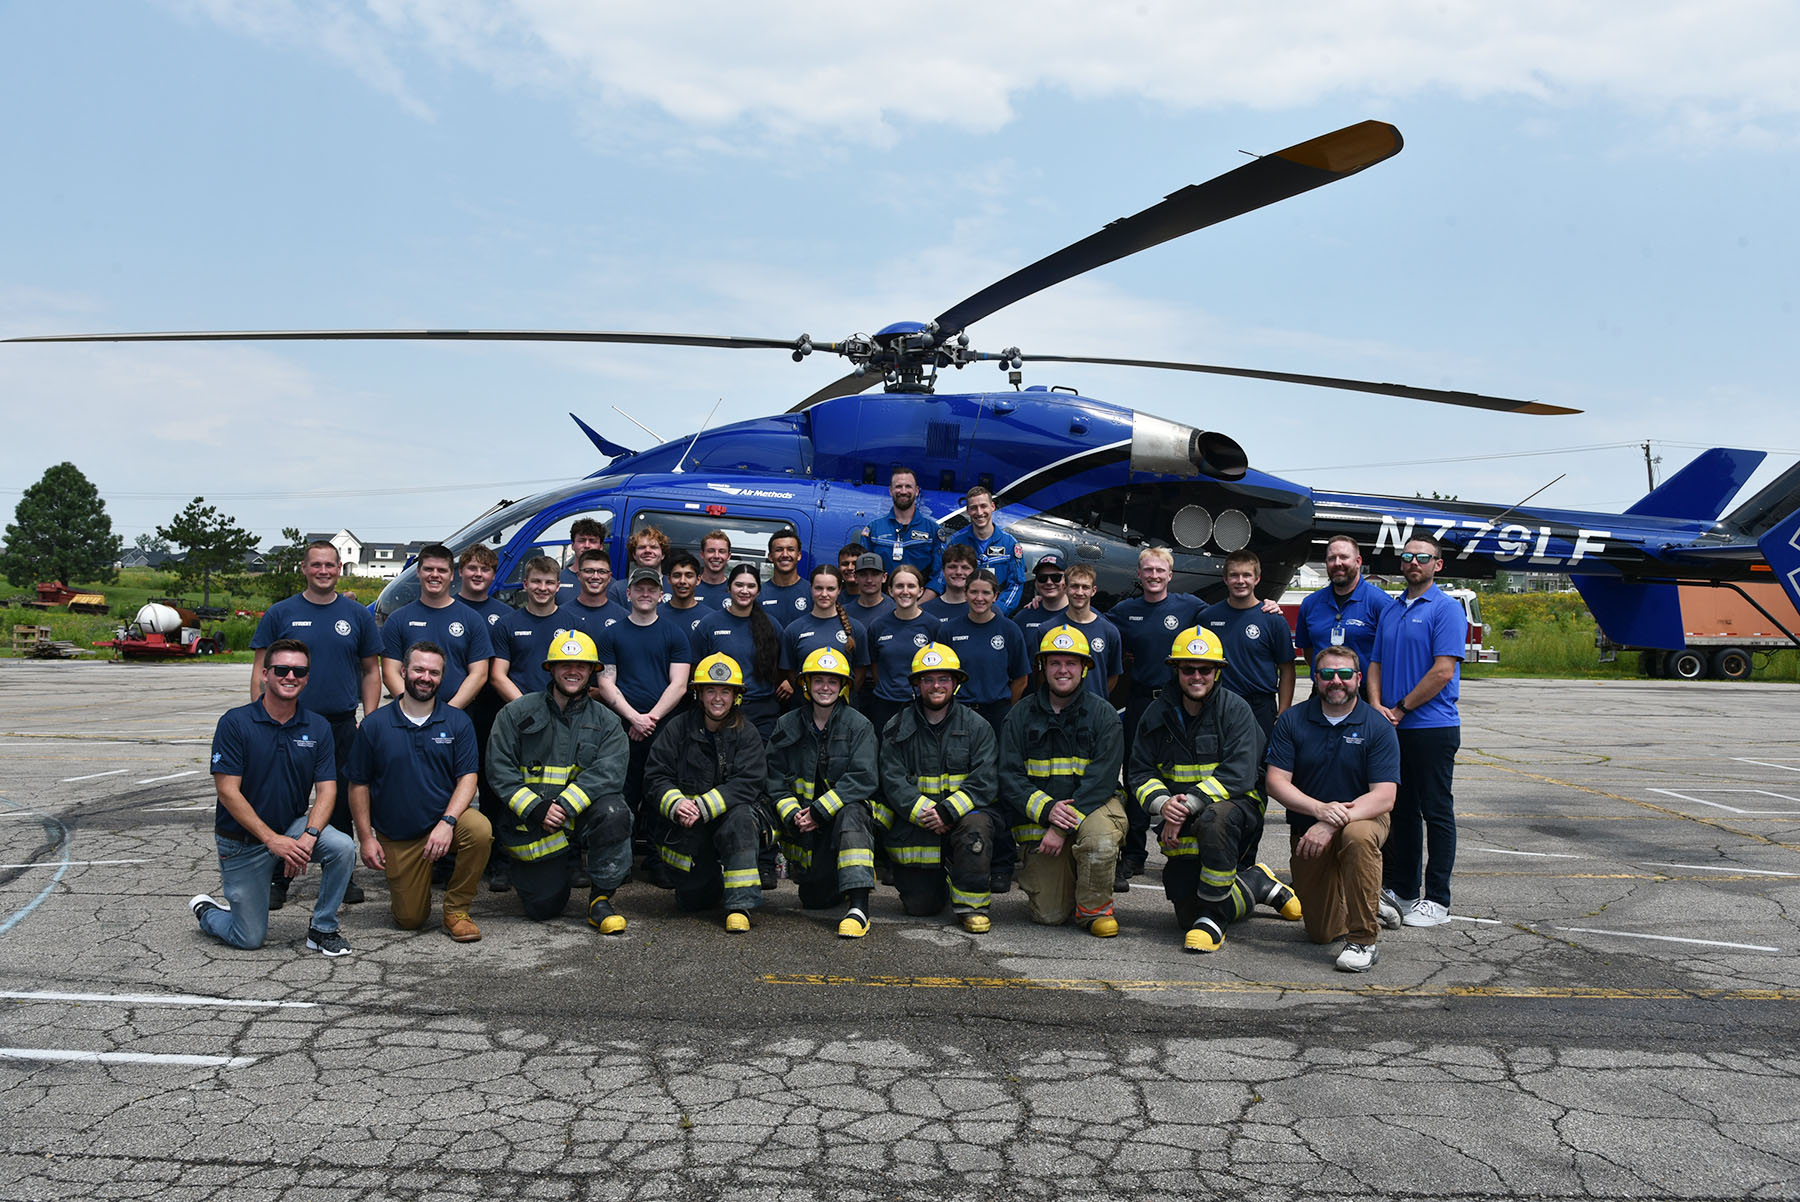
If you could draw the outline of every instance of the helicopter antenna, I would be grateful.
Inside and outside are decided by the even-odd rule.
[[[660,435],[616,405],[611,405],[612,409],[621,416],[647,433],[660,444],[664,441]]]
[[[684,463],[700,435],[706,430],[722,402],[722,396],[715,404],[702,425],[690,439],[681,456],[671,470],[672,473],[680,473]]]
[[[1492,520],[1496,522],[1518,509],[1567,476],[1566,471],[1555,478],[1514,505],[1494,516]]]

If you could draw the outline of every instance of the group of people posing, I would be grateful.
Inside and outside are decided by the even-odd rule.
[[[481,886],[515,891],[527,917],[549,921],[585,888],[587,922],[604,935],[627,929],[617,892],[630,878],[673,889],[680,910],[718,913],[727,932],[747,932],[783,861],[806,909],[839,908],[838,936],[866,937],[879,870],[913,917],[949,913],[969,933],[989,932],[992,894],[1021,886],[1033,922],[1117,935],[1113,895],[1143,871],[1153,833],[1167,859],[1162,881],[1185,949],[1216,953],[1230,925],[1263,903],[1322,943],[1344,941],[1336,966],[1360,972],[1375,964],[1376,928],[1444,922],[1455,833],[1449,795],[1463,611],[1431,583],[1442,562],[1429,538],[1406,543],[1407,595],[1397,600],[1363,579],[1356,543],[1339,537],[1326,546],[1331,583],[1302,605],[1298,644],[1313,668],[1312,698],[1294,707],[1295,637],[1276,604],[1256,598],[1261,565],[1243,551],[1225,560],[1226,598],[1213,606],[1172,591],[1173,555],[1150,547],[1139,555],[1140,594],[1099,615],[1093,569],[1045,554],[1030,569],[982,488],[967,496],[968,525],[948,538],[919,509],[912,473],[895,470],[891,511],[803,581],[799,536],[782,530],[768,541],[769,580],[716,530],[690,555],[647,526],[628,539],[626,580],[615,583],[598,522],[571,528],[569,569],[545,555],[524,564],[521,608],[492,597],[497,558],[489,548],[426,547],[417,558],[421,596],[376,627],[367,610],[337,592],[338,551],[323,541],[305,549],[306,591],[269,608],[256,632],[251,702],[221,717],[212,752],[223,899],[202,893],[189,903],[203,930],[235,947],[260,947],[290,881],[317,860],[322,873],[306,945],[329,956],[350,951],[337,920],[357,859],[386,875],[395,923],[410,930],[429,920],[434,876],[443,888],[442,927],[459,942],[482,936],[469,911]],[[1289,814],[1292,888],[1258,860],[1267,796]],[[1419,884],[1426,841],[1432,872]]]

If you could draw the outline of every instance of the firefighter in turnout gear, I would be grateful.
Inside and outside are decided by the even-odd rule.
[[[1187,952],[1210,953],[1222,947],[1226,926],[1245,917],[1257,901],[1268,904],[1286,919],[1302,917],[1298,897],[1263,864],[1239,870],[1245,843],[1260,831],[1265,801],[1255,787],[1265,743],[1249,703],[1218,684],[1226,656],[1218,635],[1203,627],[1190,627],[1177,635],[1167,658],[1174,679],[1142,714],[1130,758],[1126,782],[1153,822],[1161,822],[1160,839],[1168,860],[1164,873],[1165,894],[1173,905]]]
[[[1010,816],[1021,859],[1018,883],[1028,896],[1031,921],[1056,926],[1073,918],[1093,935],[1107,938],[1119,932],[1112,899],[1115,869],[1128,821],[1117,790],[1124,754],[1120,718],[1108,701],[1084,687],[1083,679],[1095,664],[1086,637],[1075,626],[1059,625],[1046,630],[1039,647],[1038,664],[1042,685],[1013,708],[1002,727],[1000,754],[1000,798]]]
[[[890,721],[882,736],[880,751],[881,797],[874,805],[875,818],[887,833],[885,843],[905,912],[914,916],[938,915],[949,901],[967,932],[988,933],[992,847],[996,824],[996,739],[989,723],[969,707],[954,703],[954,694],[966,676],[953,649],[935,642],[916,652],[909,677],[917,698]]]
[[[862,938],[869,930],[869,898],[874,885],[872,800],[880,787],[875,733],[869,721],[844,702],[852,671],[843,651],[823,646],[805,656],[798,678],[802,704],[779,719],[769,747],[766,793],[773,799],[782,830],[782,843],[804,907],[812,910],[848,900],[848,908],[837,929],[841,938]]]
[[[559,915],[568,901],[577,865],[571,839],[586,847],[586,873],[592,887],[587,921],[605,935],[624,932],[627,921],[612,908],[611,898],[630,868],[632,819],[621,793],[630,749],[617,716],[589,696],[587,685],[600,660],[593,640],[581,631],[563,630],[553,636],[543,662],[551,681],[543,691],[523,695],[506,705],[495,718],[488,749],[487,779],[510,812],[495,822],[495,841],[512,862],[511,878],[527,916],[540,921]]]
[[[739,663],[723,653],[712,653],[697,663],[692,680],[693,706],[677,711],[656,734],[644,772],[646,795],[671,824],[658,851],[663,863],[672,871],[678,907],[690,912],[724,904],[726,931],[739,934],[750,929],[749,912],[761,906],[762,894],[757,858],[760,846],[772,831],[760,799],[766,771],[765,749],[753,724],[744,717],[740,704],[746,685]]]

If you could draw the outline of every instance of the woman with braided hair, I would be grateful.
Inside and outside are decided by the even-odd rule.
[[[828,647],[844,655],[852,671],[852,679],[846,690],[847,695],[854,696],[869,662],[868,640],[865,628],[848,614],[840,604],[841,576],[836,565],[822,564],[814,568],[810,577],[812,604],[811,610],[787,625],[782,634],[781,669],[794,679],[812,651]]]

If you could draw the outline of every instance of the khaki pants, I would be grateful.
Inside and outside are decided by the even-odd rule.
[[[1320,856],[1307,859],[1291,852],[1301,836],[1290,827],[1290,868],[1294,889],[1302,904],[1304,925],[1309,939],[1317,945],[1344,939],[1367,946],[1376,943],[1379,926],[1377,909],[1383,869],[1382,849],[1389,834],[1389,815],[1383,814],[1371,819],[1353,821],[1340,830]]]
[[[391,840],[376,833],[386,859],[385,873],[389,885],[393,918],[401,929],[418,929],[424,925],[430,911],[432,862],[425,857],[426,837],[404,841]],[[457,858],[444,894],[444,914],[466,916],[489,858],[493,833],[488,819],[471,805],[459,818],[454,830],[450,852]]]
[[[1088,814],[1057,856],[1041,855],[1038,844],[1021,845],[1017,883],[1027,895],[1032,922],[1057,926],[1076,916],[1083,921],[1112,913],[1113,883],[1118,858],[1128,829],[1128,819],[1120,798],[1116,796]]]

